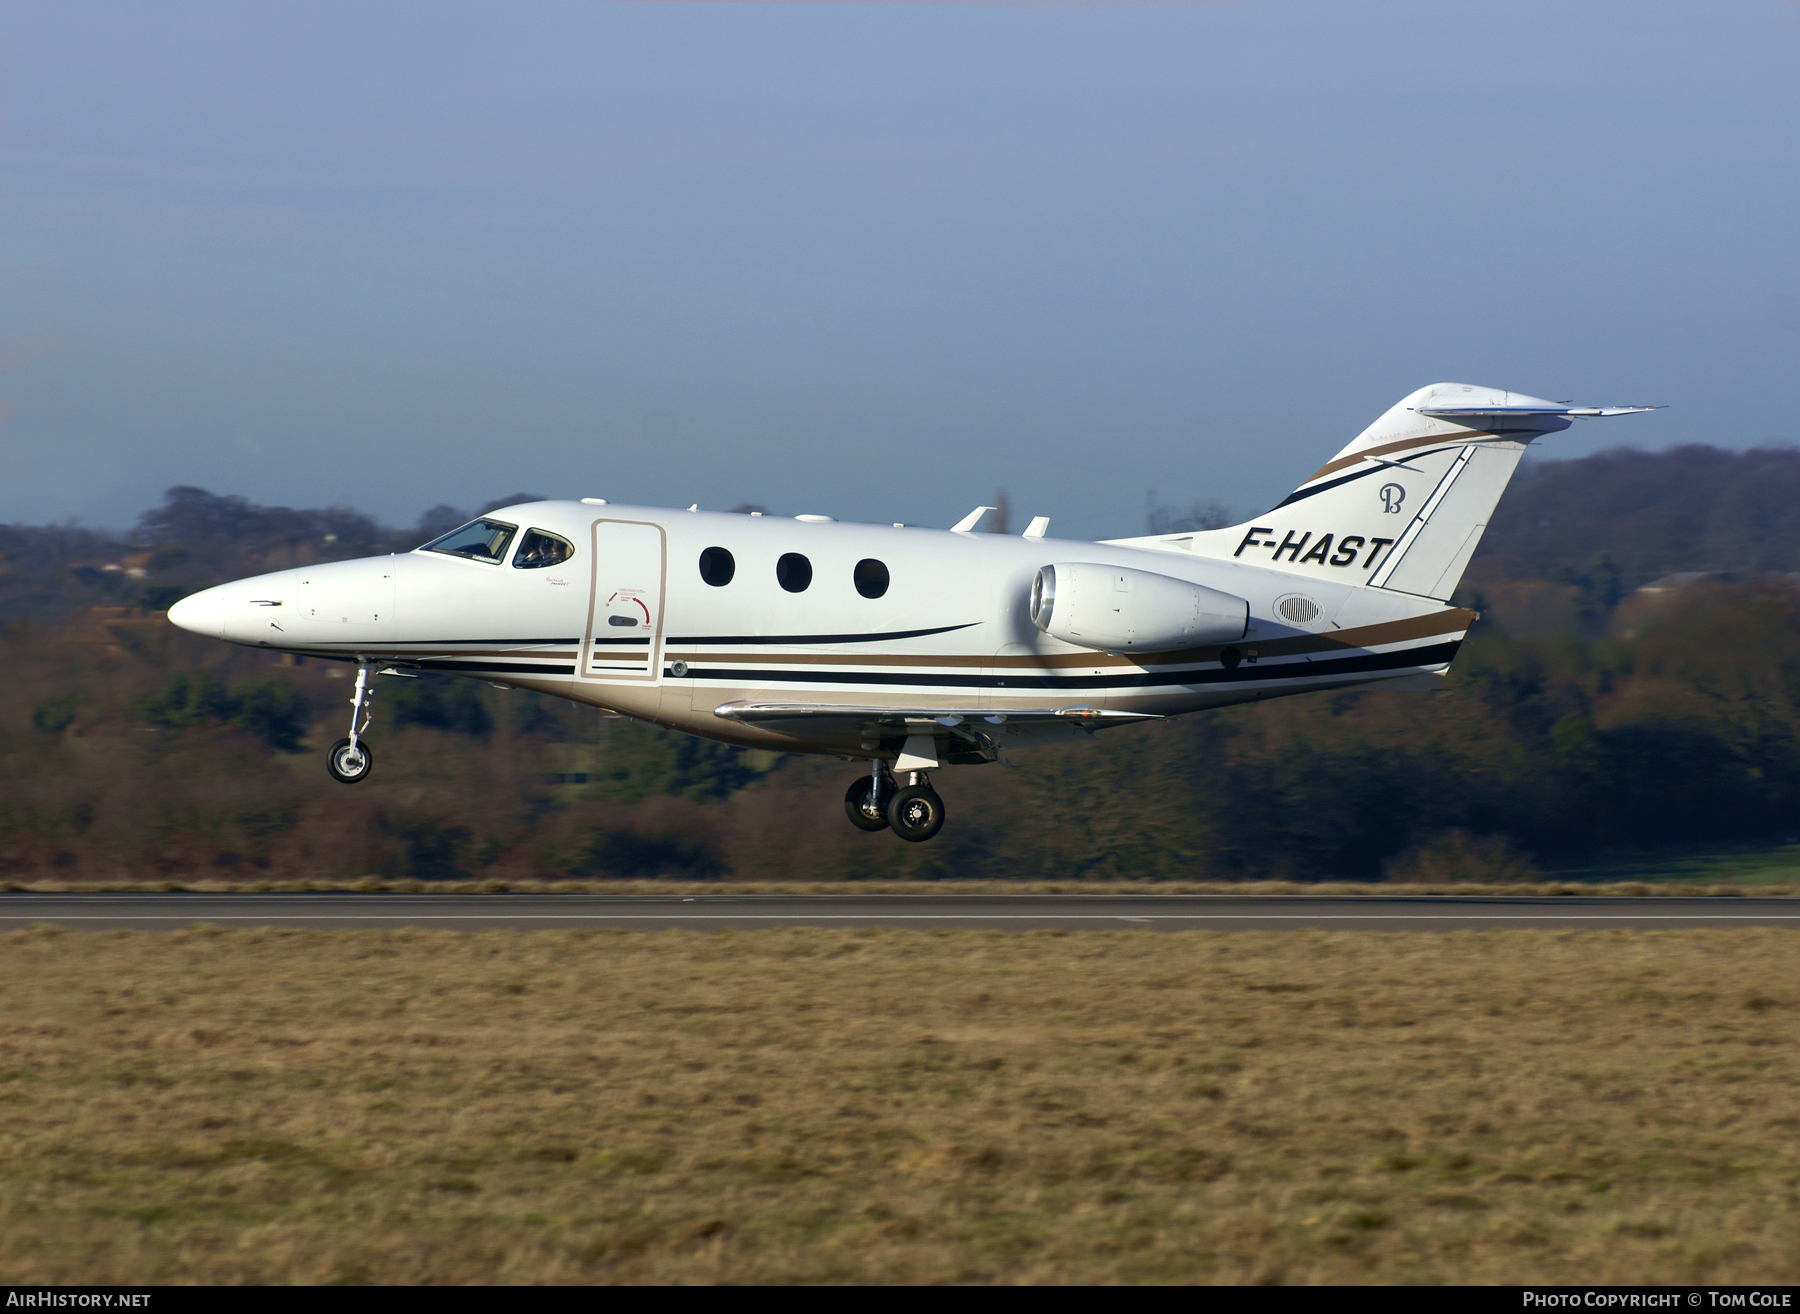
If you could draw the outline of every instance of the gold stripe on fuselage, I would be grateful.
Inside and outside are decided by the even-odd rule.
[[[1479,614],[1463,608],[1450,608],[1422,616],[1320,634],[1305,634],[1263,641],[1245,639],[1231,644],[1167,652],[1117,656],[1100,652],[1022,655],[792,652],[716,652],[669,648],[666,655],[693,663],[753,665],[879,666],[1005,669],[1126,668],[1218,662],[1227,646],[1253,648],[1259,658],[1369,649],[1382,645],[1466,631]]]
[[[1447,608],[1427,615],[1318,634],[1300,634],[1268,640],[1240,640],[1234,645],[1219,645],[1168,652],[1121,655],[1092,652],[1016,655],[793,651],[717,652],[670,646],[664,660],[682,660],[700,668],[691,673],[705,679],[707,665],[835,668],[833,667],[1012,671],[1081,669],[1125,675],[1132,670],[1179,665],[1203,665],[1219,662],[1226,647],[1240,646],[1259,660],[1322,653],[1345,653],[1438,636],[1465,633],[1479,614],[1463,608]],[[390,659],[411,665],[453,659],[478,662],[484,660],[577,661],[579,652],[510,647],[487,649],[458,647],[394,653]],[[340,652],[316,646],[305,651],[316,656],[350,655],[362,647],[347,645]],[[1284,672],[1270,671],[1267,679],[1304,678],[1304,671]],[[527,672],[506,672],[505,679],[522,684]],[[906,701],[906,695],[895,694],[895,701]]]

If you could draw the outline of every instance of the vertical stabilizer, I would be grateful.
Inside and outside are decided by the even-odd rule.
[[[1527,445],[1538,436],[1570,427],[1572,420],[1650,408],[1579,408],[1497,389],[1448,383],[1422,388],[1391,408],[1272,510],[1238,527],[1183,536],[1190,551],[1348,583],[1448,601]]]

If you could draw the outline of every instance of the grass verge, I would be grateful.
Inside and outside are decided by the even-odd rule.
[[[1800,1278],[1799,937],[1780,931],[1072,934],[799,929],[716,933],[216,930],[169,933],[17,931],[0,942],[0,1282],[283,1282],[928,1281],[1774,1283]]]
[[[1790,892],[1800,885],[1800,845],[1789,844],[1760,846],[1712,847],[1662,853],[1563,870],[1556,874],[1567,880],[1582,882],[1649,882],[1658,884],[1731,886],[1744,887],[1744,892],[1761,894],[1770,888]]]
[[[1800,897],[1800,871],[1794,883],[1683,879],[1659,868],[1654,875],[1637,877],[1638,867],[1593,869],[1611,875],[1633,873],[1633,879],[1569,879],[1503,883],[1460,882],[1242,881],[1032,881],[1026,880],[838,881],[702,881],[667,879],[435,880],[369,878],[353,882],[322,880],[247,881],[206,878],[123,881],[56,880],[0,881],[0,893],[316,893],[569,894],[647,897],[798,895],[829,896],[911,895],[1010,895],[1166,896],[1170,895],[1363,897],[1380,898],[1427,896],[1495,897],[1600,896],[1653,897]]]

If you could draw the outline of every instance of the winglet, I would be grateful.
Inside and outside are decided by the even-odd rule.
[[[997,508],[989,506],[979,506],[971,512],[953,526],[950,532],[968,532],[973,530],[987,512]]]

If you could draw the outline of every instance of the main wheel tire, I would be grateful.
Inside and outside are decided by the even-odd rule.
[[[333,745],[328,754],[327,761],[328,770],[332,777],[341,783],[351,784],[360,782],[367,777],[372,768],[372,753],[367,742],[360,740],[354,748],[349,739],[345,738]]]
[[[889,821],[884,809],[872,807],[869,802],[873,787],[871,776],[861,776],[853,781],[846,792],[844,802],[846,813],[852,824],[862,830],[872,832],[888,828]]]
[[[941,797],[928,785],[913,785],[898,790],[890,800],[887,811],[889,824],[896,835],[910,842],[922,842],[936,835],[943,825],[945,813]]]

